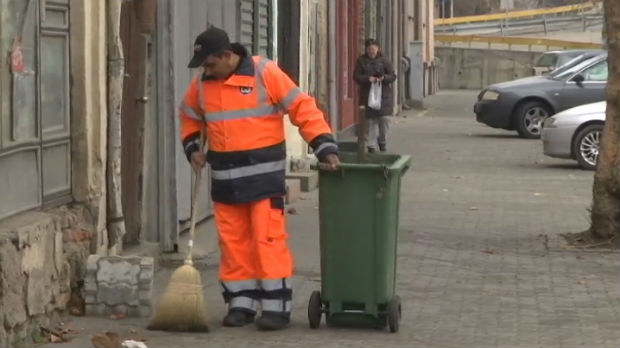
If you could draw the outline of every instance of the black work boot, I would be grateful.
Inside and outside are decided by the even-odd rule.
[[[387,148],[385,144],[379,144],[379,148],[380,152],[386,152],[387,150]]]
[[[239,327],[244,326],[253,322],[255,315],[254,313],[250,313],[242,310],[236,309],[230,309],[226,315],[223,320],[223,326],[232,327]]]
[[[369,153],[375,153],[376,151],[374,147],[369,147],[371,146],[367,147],[368,154]]]
[[[263,311],[262,315],[256,320],[256,326],[258,330],[265,331],[270,331],[283,329],[289,326],[290,322],[290,313],[278,312],[273,312]]]

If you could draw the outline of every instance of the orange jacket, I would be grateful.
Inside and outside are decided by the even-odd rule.
[[[323,160],[326,155],[337,152],[337,146],[322,113],[317,107],[314,99],[299,89],[293,82],[274,62],[262,57],[251,57],[241,45],[233,43],[233,50],[242,57],[239,67],[227,80],[217,80],[203,74],[193,80],[180,107],[180,130],[185,152],[188,157],[199,148],[200,130],[206,120],[206,134],[209,150],[206,158],[211,167],[213,201],[225,203],[242,203],[285,194],[285,176],[286,154],[283,115],[288,112],[292,123],[298,127],[303,138],[310,144],[319,160]]]

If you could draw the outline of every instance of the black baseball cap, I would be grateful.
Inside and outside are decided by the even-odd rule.
[[[201,66],[209,55],[223,51],[230,48],[230,42],[227,33],[223,30],[214,26],[210,26],[207,30],[198,35],[194,43],[194,54],[188,65],[188,68],[196,68]]]

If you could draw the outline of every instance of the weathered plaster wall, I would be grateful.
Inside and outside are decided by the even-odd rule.
[[[94,232],[87,213],[81,207],[71,208],[62,207],[49,212],[28,212],[3,220],[0,224],[0,309],[0,347],[13,347],[28,346],[42,338],[41,327],[51,327],[67,307],[67,304],[73,296],[73,307],[79,311],[83,310],[78,296],[86,270],[85,266]]]
[[[105,2],[71,0],[71,38],[72,110],[72,189],[74,200],[85,205],[93,218],[97,233],[94,253],[106,254],[108,245],[106,226],[106,146],[107,128],[106,83],[107,79],[106,67]]]
[[[90,253],[106,254],[107,250],[105,169],[107,124],[106,101],[105,1],[70,0],[72,103],[71,107],[72,159],[72,191],[75,204],[46,211],[29,211],[0,221],[0,347],[28,346],[41,338],[41,328],[50,326],[69,308],[80,313],[84,305],[80,295],[86,271],[86,259]],[[4,59],[12,46],[12,38],[16,35],[14,23],[19,17],[19,5],[22,0],[0,0],[1,18],[0,46]],[[3,58],[0,70],[3,91],[7,88],[8,67]],[[10,100],[2,93],[2,113],[10,112]]]

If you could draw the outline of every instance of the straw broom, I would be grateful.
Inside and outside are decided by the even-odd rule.
[[[207,322],[201,277],[200,273],[193,265],[192,254],[196,220],[196,204],[202,173],[202,169],[196,173],[196,177],[193,189],[191,207],[190,238],[188,245],[188,252],[185,264],[177,269],[172,275],[170,281],[165,290],[156,311],[156,314],[147,327],[150,330],[157,330],[181,332],[209,332]],[[204,138],[204,126],[201,130],[200,151],[203,152]]]

